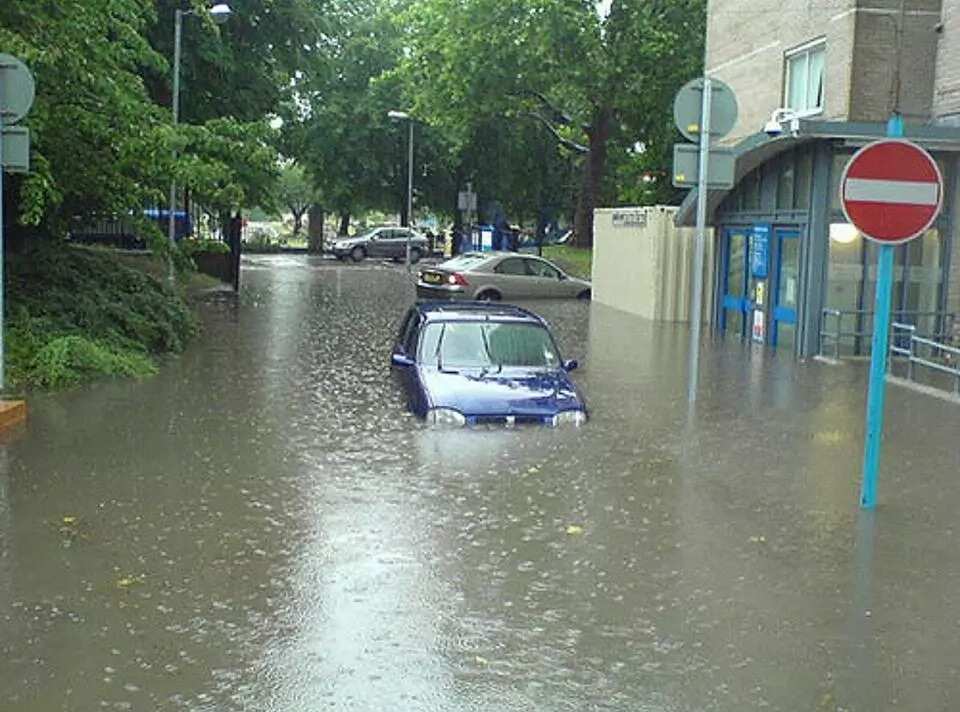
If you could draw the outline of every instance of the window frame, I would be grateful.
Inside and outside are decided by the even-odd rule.
[[[496,274],[501,276],[516,277],[525,277],[530,276],[527,267],[525,258],[517,256],[518,257],[508,257],[499,262],[493,269]],[[518,273],[509,272],[505,272],[501,270],[503,266],[512,262],[519,262],[523,271]]]
[[[550,263],[545,260],[533,257],[525,257],[524,260],[528,276],[536,278],[558,281],[562,279],[560,270]],[[533,272],[535,264],[540,265],[554,272],[554,276],[548,276],[541,274],[537,274]]]
[[[827,70],[826,61],[826,37],[820,37],[798,46],[784,53],[784,66],[782,99],[784,108],[790,109],[798,117],[807,117],[823,114],[826,95],[825,79]],[[811,68],[812,64],[811,59],[817,53],[823,54],[823,64],[820,77],[821,84],[820,91],[820,106],[812,108],[798,108],[791,106],[790,94],[792,74],[791,70],[793,62],[802,57],[806,57],[806,74],[803,85],[803,103],[805,104],[810,91]]]

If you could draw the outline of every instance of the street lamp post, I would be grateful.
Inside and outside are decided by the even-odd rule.
[[[175,15],[173,77],[172,100],[173,124],[175,128],[179,123],[180,73],[182,51],[182,30],[184,17],[198,14],[193,10],[186,11],[177,9]],[[168,262],[168,279],[172,285],[175,280],[175,274],[173,258],[173,251],[176,246],[175,212],[177,187],[175,175],[171,182],[169,199],[168,230],[168,239],[171,252]],[[209,8],[209,14],[216,24],[224,24],[232,14],[231,8],[226,3],[219,3]],[[176,163],[177,153],[175,147],[173,152],[174,164]]]
[[[413,185],[414,163],[414,120],[408,112],[398,111],[388,111],[388,117],[394,120],[404,120],[408,121],[409,127],[408,150],[408,174],[407,197],[407,224],[408,230],[407,234],[405,263],[408,273],[411,267],[411,234],[410,230],[413,216]]]

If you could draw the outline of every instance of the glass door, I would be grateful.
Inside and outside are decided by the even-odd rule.
[[[723,235],[722,309],[720,316],[720,327],[722,331],[742,338],[746,334],[747,322],[746,316],[748,308],[747,285],[749,249],[748,231],[743,229],[726,229]]]
[[[795,230],[777,230],[777,259],[775,293],[771,342],[772,346],[793,349],[795,345],[798,303],[800,288],[800,247],[799,232]]]

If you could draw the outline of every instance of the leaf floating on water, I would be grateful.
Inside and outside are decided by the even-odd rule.
[[[66,515],[62,517],[62,523],[65,525],[72,525],[76,523],[77,519],[76,516]]]
[[[128,589],[133,586],[142,583],[144,578],[142,575],[138,576],[134,576],[126,575],[128,576],[123,576],[116,581],[116,587],[120,589]]]
[[[569,535],[579,535],[583,533],[583,527],[579,525],[573,524],[569,524],[566,529],[566,533]]]
[[[489,661],[485,658],[481,656],[475,656],[475,660],[477,664],[483,665],[487,665]]]

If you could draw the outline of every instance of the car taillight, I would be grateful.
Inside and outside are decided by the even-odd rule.
[[[448,282],[450,285],[469,286],[469,283],[466,279],[462,273],[456,272],[451,274],[448,278]]]

